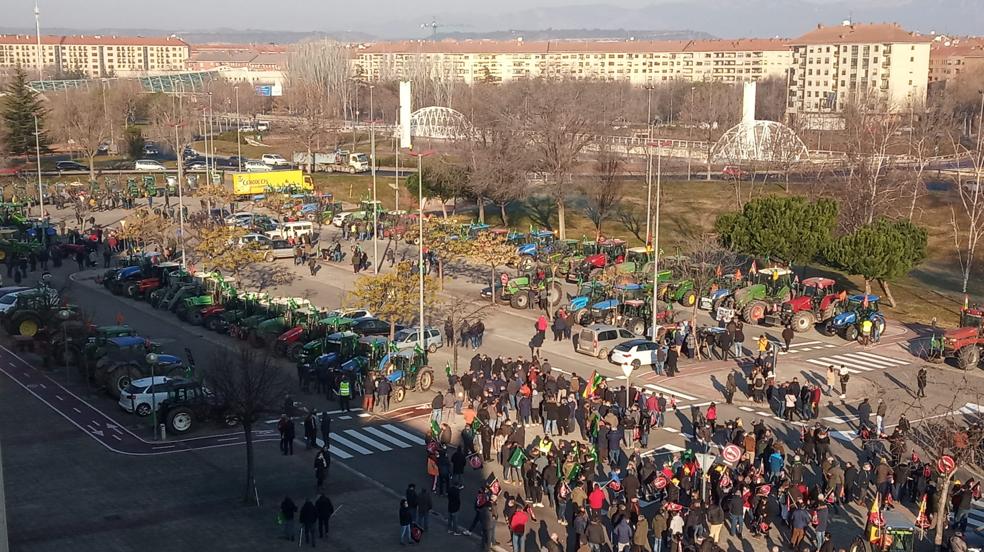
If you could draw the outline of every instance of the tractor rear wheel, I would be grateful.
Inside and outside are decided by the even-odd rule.
[[[807,331],[815,325],[815,318],[812,312],[804,310],[795,313],[792,318],[791,324],[794,331],[801,333]]]
[[[683,295],[678,301],[681,306],[687,307],[691,307],[695,304],[697,299],[697,295],[694,290],[690,290]]]
[[[135,284],[130,284],[132,285],[127,286],[125,293],[130,298],[135,299],[139,297],[139,285]]]
[[[576,324],[584,326],[589,312],[587,308],[577,309],[573,314],[573,319]]]
[[[193,428],[194,416],[192,411],[189,407],[179,406],[170,410],[167,416],[167,427],[170,432],[176,434],[183,434],[188,432]]]
[[[526,255],[522,255],[519,261],[518,266],[518,270],[525,272],[529,271],[533,269],[535,265],[535,260],[532,256]]]
[[[211,316],[204,321],[205,328],[216,333],[219,329],[220,321],[220,316]]]
[[[563,298],[563,289],[561,285],[557,282],[552,282],[547,285],[547,301],[550,306],[556,306]]]
[[[751,302],[742,309],[742,318],[746,323],[755,324],[760,324],[764,318],[768,307],[765,302],[756,300]]]
[[[975,345],[969,345],[961,348],[957,355],[957,361],[958,367],[964,370],[976,367],[979,363],[981,357],[979,348]]]
[[[631,332],[637,335],[642,336],[645,330],[645,322],[640,318],[631,318],[626,322],[625,327],[627,329]]]
[[[12,330],[11,334],[29,337],[34,337],[41,330],[41,323],[40,319],[36,314],[29,312],[24,312],[13,317],[11,325]]]
[[[187,320],[190,324],[198,326],[202,325],[204,318],[202,314],[200,309],[196,309],[187,315]]]
[[[286,356],[289,360],[293,362],[297,362],[304,345],[303,343],[296,342],[290,344],[287,348],[286,352]]]
[[[129,386],[133,379],[139,378],[140,374],[135,366],[127,364],[117,365],[110,373],[108,381],[106,383],[107,391],[113,399],[118,399],[124,390]]]
[[[428,391],[433,383],[433,372],[429,370],[424,370],[419,374],[418,379],[418,383],[420,391]]]
[[[521,290],[511,296],[510,300],[510,304],[513,308],[518,309],[524,309],[528,308],[529,302],[529,295],[525,290]]]

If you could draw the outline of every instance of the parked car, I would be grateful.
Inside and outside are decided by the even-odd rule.
[[[148,143],[143,146],[142,152],[143,150],[143,155],[148,156],[156,156],[160,155],[160,151],[157,145],[152,143]]]
[[[609,361],[613,364],[621,366],[629,363],[634,368],[638,368],[641,366],[652,366],[655,362],[656,356],[659,349],[659,344],[645,339],[635,339],[618,344],[614,347],[609,354]]]
[[[239,238],[239,242],[241,245],[246,244],[256,243],[262,248],[269,248],[273,241],[267,235],[253,233],[244,235]]]
[[[289,162],[285,158],[278,154],[274,154],[263,154],[261,157],[261,161],[265,164],[272,167],[285,167],[289,166]]]
[[[351,328],[354,332],[364,336],[388,336],[390,329],[390,323],[386,321],[376,318],[368,317],[357,320]],[[398,324],[397,329],[402,329]]]
[[[6,294],[0,297],[0,315],[9,311],[15,307],[18,297],[25,295],[33,295],[37,288],[26,288],[18,291],[14,291]],[[58,294],[57,291],[49,288],[49,293],[53,301],[57,301]]]
[[[158,161],[154,160],[146,159],[141,159],[134,162],[134,169],[137,171],[165,171],[166,169],[164,165]]]
[[[345,223],[347,219],[351,216],[357,212],[354,211],[344,211],[334,215],[332,219],[331,224],[337,227],[342,227]]]
[[[88,167],[82,164],[75,161],[58,161],[56,164],[56,170],[61,171],[87,171],[90,169]]]
[[[639,338],[634,334],[626,329],[604,324],[594,324],[581,329],[575,347],[576,352],[603,358],[607,357],[609,351],[613,350],[620,343]]]
[[[269,172],[273,170],[271,166],[268,165],[261,161],[250,160],[243,163],[243,169],[247,172]]]
[[[142,417],[150,415],[159,404],[168,397],[168,393],[178,384],[189,381],[181,378],[173,378],[166,376],[155,376],[133,380],[121,393],[118,403],[121,409],[129,413],[134,413]]]
[[[418,329],[412,327],[401,330],[395,334],[393,342],[394,346],[399,350],[412,349],[419,343]],[[441,332],[435,328],[424,328],[424,347],[428,352],[433,353],[443,346],[443,337]]]
[[[272,261],[278,259],[293,258],[295,249],[290,243],[285,240],[276,239],[270,241],[269,244],[270,249],[264,258],[268,261]]]
[[[354,320],[358,320],[366,318],[372,318],[373,316],[371,312],[365,309],[353,308],[347,308],[345,309],[338,309],[331,311],[324,316],[327,317],[333,317],[348,318]]]

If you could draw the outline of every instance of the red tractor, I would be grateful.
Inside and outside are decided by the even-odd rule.
[[[960,327],[956,329],[948,330],[943,335],[941,358],[954,358],[959,368],[966,370],[979,365],[984,345],[984,326],[982,322],[984,318],[984,310],[976,305],[974,307],[962,309]],[[933,340],[937,340],[934,335]]]
[[[834,316],[838,300],[838,294],[833,292],[835,281],[828,278],[815,277],[804,280],[799,285],[795,295],[787,301],[781,304],[780,308],[767,315],[765,320],[767,324],[780,326],[791,325],[795,332],[805,332],[812,328],[818,323],[824,322]]]
[[[623,263],[625,259],[626,252],[625,241],[618,239],[610,239],[598,243],[598,252],[594,254],[586,256],[575,270],[574,276],[582,281],[595,278],[606,267]]]

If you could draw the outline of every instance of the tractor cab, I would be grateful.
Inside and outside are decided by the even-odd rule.
[[[605,299],[608,295],[607,286],[601,282],[593,281],[588,281],[582,283],[579,287],[576,295],[569,295],[569,304],[564,308],[568,313],[573,315],[576,322],[580,324],[579,320],[587,314],[588,310],[588,306]]]
[[[299,355],[298,362],[302,364],[313,362],[319,365],[337,365],[354,357],[357,351],[359,335],[349,331],[343,331],[330,334],[320,339],[305,344]]]
[[[644,276],[650,274],[652,270],[653,251],[649,248],[645,247],[634,247],[626,250],[623,262],[617,265],[618,272],[625,274],[636,274]]]
[[[622,327],[637,335],[644,336],[647,328],[653,324],[652,309],[652,301],[640,299],[629,299],[619,305],[618,312],[614,325]],[[654,322],[658,325],[672,324],[674,315],[671,305],[663,301],[657,301],[657,311]]]
[[[598,302],[592,305],[586,316],[587,320],[580,322],[583,325],[588,325],[598,323],[613,324],[618,316],[618,310],[621,303],[618,299],[610,299]]]
[[[765,318],[765,324],[779,326],[791,325],[796,332],[805,332],[819,322],[824,322],[834,316],[839,294],[833,293],[835,281],[828,278],[815,277],[804,280],[792,287],[794,294],[788,301],[783,302],[779,309],[772,310]]]
[[[358,356],[366,358],[369,366],[376,366],[380,360],[388,354],[389,341],[388,338],[381,336],[367,336],[362,337],[358,340],[357,351]]]
[[[539,254],[548,251],[555,240],[555,236],[553,232],[544,230],[530,232],[526,237],[525,243],[518,246],[517,253],[522,256],[530,256],[535,257]]]
[[[978,330],[979,332],[984,331],[984,309],[981,309],[979,306],[975,305],[973,307],[962,309],[960,317],[960,328],[973,328]]]
[[[872,294],[865,295],[861,294],[849,297],[843,311],[830,319],[825,327],[827,334],[841,333],[842,337],[850,341],[856,340],[860,334],[861,324],[866,320],[873,322],[879,335],[883,333],[886,323],[884,316],[879,309],[880,298]]]

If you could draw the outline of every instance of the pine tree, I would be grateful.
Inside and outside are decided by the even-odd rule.
[[[5,91],[2,103],[2,117],[4,125],[4,144],[8,153],[15,155],[33,154],[36,150],[35,129],[35,115],[37,119],[41,152],[47,152],[48,141],[43,129],[44,118],[47,112],[38,95],[28,85],[27,74],[22,68],[18,67]]]

